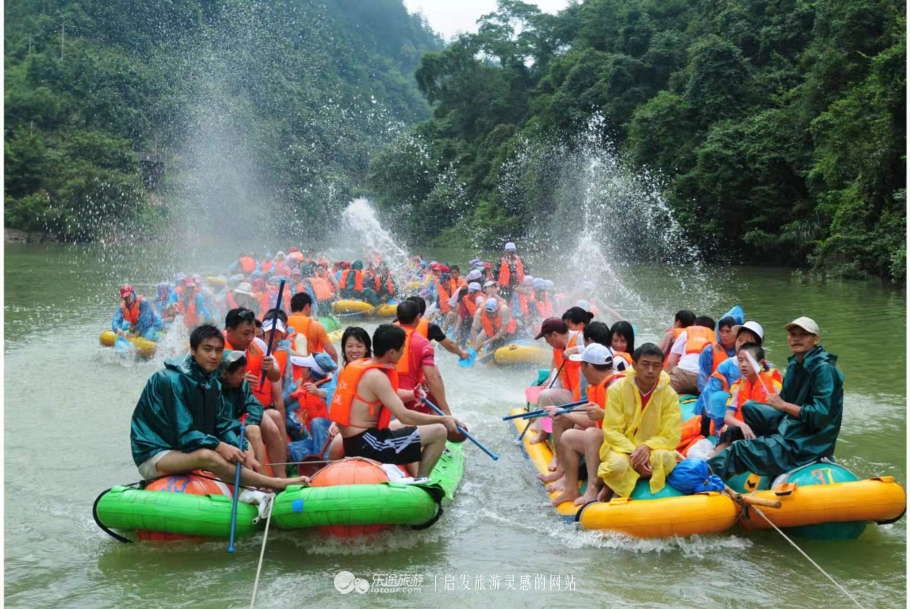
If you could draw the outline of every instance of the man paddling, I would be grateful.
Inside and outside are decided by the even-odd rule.
[[[397,393],[398,385],[397,363],[405,354],[406,333],[403,328],[389,324],[381,324],[372,337],[373,357],[350,362],[339,375],[338,384],[328,415],[338,425],[346,456],[360,456],[384,463],[399,464],[419,463],[416,474],[421,478],[429,476],[443,452],[448,433],[458,433],[457,426],[465,426],[453,417],[429,415],[407,409]]]
[[[281,490],[292,484],[304,484],[310,481],[306,478],[279,479],[259,474],[260,466],[247,442],[240,448],[238,433],[240,424],[233,416],[233,404],[223,399],[218,375],[225,344],[220,330],[207,323],[194,329],[190,336],[190,354],[165,362],[165,369],[156,373],[149,379],[133,413],[131,425],[131,446],[133,459],[145,479],[186,473],[199,469],[210,471],[228,484],[234,484],[237,463],[242,464],[241,481],[243,485]]]

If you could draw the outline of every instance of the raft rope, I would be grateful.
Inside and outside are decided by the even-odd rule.
[[[749,507],[758,513],[769,524],[803,556],[834,584],[840,591],[856,604],[860,609],[864,609],[862,605],[842,586],[807,554],[779,528],[759,509],[753,505]]]
[[[267,542],[272,511],[274,504],[274,499],[269,505],[268,512],[262,545],[254,583],[253,592],[250,607],[250,609],[254,608],[262,566],[264,561],[264,554]]]

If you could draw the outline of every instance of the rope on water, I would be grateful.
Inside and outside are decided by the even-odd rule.
[[[830,575],[810,557],[794,542],[765,515],[761,510],[754,506],[749,507],[760,515],[786,540],[801,554],[824,575],[846,596],[862,609],[863,607],[848,591],[835,581],[831,575]]]
[[[265,548],[267,543],[269,528],[274,500],[269,505],[267,518],[261,550],[255,578],[253,592],[251,602],[250,609],[254,608],[262,566],[263,565]]]

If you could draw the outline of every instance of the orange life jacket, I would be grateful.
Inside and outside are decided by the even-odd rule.
[[[712,345],[712,366],[711,371],[712,373],[717,370],[718,366],[729,357],[726,351],[722,345],[718,342],[714,342]]]
[[[564,354],[565,349],[577,346],[578,339],[583,333],[570,331],[567,344],[565,348],[553,350],[554,362],[557,370],[561,369],[559,376],[563,387],[571,391],[576,402],[580,399],[580,387],[581,363],[572,361],[566,358]]]
[[[404,345],[404,353],[398,362],[396,368],[399,378],[403,376],[409,376],[414,378],[416,387],[420,385],[424,382],[424,374],[423,369],[419,362],[412,361],[412,352],[410,346],[412,333],[419,333],[418,329],[401,326],[406,331],[406,339]]]
[[[753,383],[743,376],[733,384],[730,391],[732,395],[730,405],[734,405],[736,408],[735,416],[737,420],[743,421],[742,412],[742,406],[746,401],[753,400],[758,402],[765,403],[769,395],[768,390],[778,394],[782,385],[782,377],[777,369],[773,369],[769,371],[763,371],[759,373],[760,382]]]
[[[358,396],[357,388],[364,373],[372,369],[378,369],[387,375],[394,391],[398,390],[398,374],[393,366],[376,362],[371,358],[365,358],[347,364],[338,376],[338,382],[329,413],[329,418],[336,423],[343,426],[349,426],[352,405],[355,398],[369,405],[369,414],[375,417],[377,405],[381,411],[377,425],[377,429],[384,429],[388,427],[392,417],[392,412],[383,407],[380,400],[369,403]]]
[[[332,285],[325,278],[313,277],[308,279],[307,280],[315,295],[318,302],[324,302],[332,299],[334,292]]]
[[[502,257],[501,262],[498,280],[500,285],[504,287],[509,287],[511,278],[511,274],[509,264],[507,257]],[[520,257],[516,256],[515,262],[515,266],[517,285],[521,285],[524,279],[525,274],[523,268],[523,264]]]
[[[537,300],[538,311],[541,319],[546,319],[554,316],[554,309],[553,304],[548,293],[544,293],[543,298]]]
[[[376,274],[371,278],[374,290],[378,294],[382,293],[383,284],[382,283],[382,278],[380,274]],[[389,295],[394,295],[395,291],[394,289],[394,285],[392,281],[391,274],[389,274],[386,279],[385,291]]]
[[[141,303],[145,298],[141,295],[136,295],[132,308],[128,308],[125,303],[121,300],[121,310],[123,319],[129,321],[131,325],[136,325],[139,321]]]
[[[351,269],[347,269],[342,272],[339,284],[341,289],[347,289],[349,273],[354,272],[354,286],[353,291],[360,293],[363,291],[363,272],[358,270]]]
[[[300,413],[306,412],[306,428],[311,431],[311,420],[318,418],[329,418],[329,412],[327,402],[317,395],[310,394],[302,385],[290,395],[298,400],[299,408]],[[332,376],[330,375],[323,379],[314,383],[317,387],[331,380]]]
[[[448,304],[451,297],[447,287],[440,280],[437,284],[437,303],[442,314],[448,314],[451,310],[451,306]]]
[[[627,375],[625,372],[609,374],[601,383],[594,385],[588,385],[586,388],[586,395],[589,402],[595,403],[603,409],[605,409],[607,394],[607,390],[612,383]],[[601,420],[596,422],[596,426],[602,430],[603,421]]]
[[[252,393],[261,404],[266,408],[270,407],[273,403],[272,383],[267,378],[265,383],[260,382],[263,373],[262,368],[262,361],[265,355],[265,350],[259,345],[257,345],[257,339],[254,339],[245,351],[246,362],[245,372],[253,374],[260,378],[249,385]],[[225,349],[236,350],[230,343],[227,334],[226,329],[223,333],[225,340]]]
[[[275,262],[272,260],[261,262],[260,269],[264,274],[269,272],[273,267],[275,263],[274,263]]]
[[[618,352],[614,351],[614,358],[618,357],[622,359],[626,362],[627,366],[631,367],[633,363],[632,357],[629,353],[623,352]]]
[[[472,295],[470,292],[461,299],[461,303],[466,309],[469,313],[471,318],[475,316],[477,309],[476,299]]]
[[[258,316],[261,321],[265,321],[265,315],[269,308],[269,292],[267,288],[265,291],[261,292],[254,293],[254,298],[258,304],[260,308]]]
[[[288,338],[292,346],[295,341],[295,337],[299,335],[303,336],[307,338],[307,355],[324,352],[324,345],[315,346],[310,343],[309,336],[310,327],[312,323],[320,323],[307,316],[300,312],[291,314],[288,319],[288,327],[293,328],[293,332],[290,332]]]
[[[187,328],[194,328],[199,322],[196,303],[196,299],[197,293],[194,292],[193,296],[189,305],[186,304],[183,297],[183,288],[177,286],[176,290],[178,294],[177,303],[177,309],[179,314],[183,315],[184,321]]]
[[[699,354],[710,344],[716,341],[715,332],[709,328],[698,326],[691,326],[685,329],[687,336],[685,347],[685,354]]]
[[[502,320],[497,311],[492,321],[487,311],[484,311],[481,315],[481,320],[484,332],[487,338],[492,338],[495,334],[499,332],[502,327]],[[514,319],[510,319],[506,329],[507,334],[511,334],[515,332],[517,327],[517,323]]]
[[[428,338],[429,320],[425,318],[421,318],[417,326],[415,331],[419,334],[425,338]]]
[[[529,307],[530,303],[530,298],[525,295],[520,293],[516,293],[520,312],[524,317],[528,317],[530,315],[530,311]]]
[[[244,274],[248,275],[252,273],[256,270],[256,264],[255,260],[251,257],[247,256],[240,257],[240,262],[241,268]]]

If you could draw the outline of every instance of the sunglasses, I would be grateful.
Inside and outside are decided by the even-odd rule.
[[[255,321],[256,319],[255,313],[249,309],[238,312],[237,316],[240,320],[244,321],[251,322]]]

